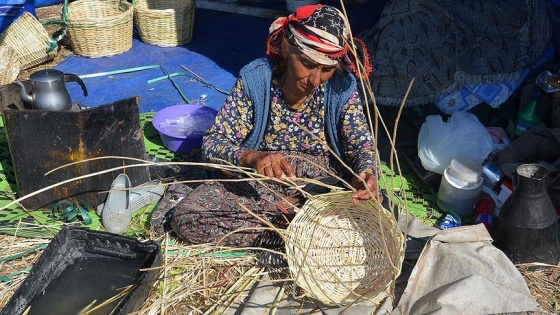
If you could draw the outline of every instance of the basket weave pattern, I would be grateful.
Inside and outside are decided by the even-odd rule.
[[[17,54],[14,49],[9,46],[0,46],[0,85],[10,84],[16,80],[19,74],[21,68],[21,64],[18,58]]]
[[[298,212],[286,231],[286,255],[289,268],[296,284],[310,296],[328,305],[344,305],[366,299],[372,299],[392,285],[399,274],[404,255],[404,237],[398,228],[394,217],[389,211],[371,201],[354,204],[350,196],[351,192],[338,192],[311,197]]]
[[[10,46],[16,52],[21,65],[21,69],[27,69],[49,60],[54,59],[57,53],[56,48],[49,52],[52,40],[44,26],[30,13],[26,11],[13,22],[10,25],[0,36],[0,45]]]
[[[134,7],[134,19],[142,41],[148,44],[167,47],[182,45],[188,43],[192,40],[194,20],[195,6],[194,0],[136,0]]]
[[[79,0],[69,4],[67,20],[68,24],[68,36],[71,47],[75,53],[84,56],[93,58],[116,55],[128,51],[132,46],[133,18],[133,10],[132,5],[125,1],[111,0]]]

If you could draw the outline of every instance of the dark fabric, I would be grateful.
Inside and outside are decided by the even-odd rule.
[[[498,164],[505,175],[512,179],[515,177],[515,170],[519,165],[529,163],[538,163],[545,161],[552,163],[560,158],[560,142],[553,131],[547,127],[544,123],[540,123],[532,128],[528,129],[525,133],[508,145],[499,155]]]
[[[373,72],[370,77],[377,104],[399,106],[402,101],[411,80],[415,79],[412,89],[407,99],[406,106],[412,106],[425,104],[466,84],[495,84],[515,78],[521,71],[528,68],[541,57],[550,43],[552,32],[552,19],[547,0],[468,0],[464,1],[448,0],[435,1],[431,0],[391,0],[384,8],[379,21],[372,29],[359,35],[366,43],[372,58]]]
[[[176,204],[172,214],[171,227],[177,236],[190,243],[218,243],[222,245],[246,246],[260,246],[268,240],[273,239],[270,229],[262,229],[267,225],[249,213],[247,209],[279,228],[286,228],[294,213],[294,209],[285,203],[283,197],[300,197],[299,192],[290,185],[277,184],[270,181],[238,181],[241,177],[233,173],[221,180],[204,183],[195,188],[189,195],[183,198]],[[297,178],[307,178],[320,179],[329,177],[333,174],[342,174],[343,170],[335,159],[325,156],[314,156],[291,152],[283,152],[293,167]],[[264,233],[268,234],[266,238],[260,237]],[[237,181],[227,181],[227,179],[237,179]]]

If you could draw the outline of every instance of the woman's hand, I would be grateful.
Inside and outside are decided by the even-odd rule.
[[[241,166],[254,168],[257,173],[269,177],[280,178],[284,176],[291,177],[295,177],[295,173],[291,165],[283,154],[279,153],[272,153],[250,150],[243,153],[240,158]]]
[[[372,198],[372,196],[376,198],[376,202],[380,204],[384,200],[380,193],[379,195],[378,187],[377,176],[369,173],[362,172],[358,174],[359,178],[353,178],[351,185],[357,191],[351,196],[356,204],[361,200],[368,200]],[[366,186],[364,186],[364,181],[365,183]]]

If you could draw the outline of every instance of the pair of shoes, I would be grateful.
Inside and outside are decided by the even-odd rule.
[[[130,180],[126,174],[119,174],[116,179],[112,183],[105,203],[103,204],[101,214],[103,225],[108,232],[118,234],[122,234],[127,231],[131,221],[131,214],[128,210],[130,197]]]
[[[131,215],[135,212],[148,204],[152,204],[157,202],[163,197],[164,193],[164,187],[160,180],[156,179],[151,181],[129,189],[129,199],[128,210]],[[105,204],[100,204],[97,208],[97,214],[100,215],[102,214]]]

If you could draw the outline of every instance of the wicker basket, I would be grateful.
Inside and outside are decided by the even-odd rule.
[[[344,305],[368,299],[370,301],[389,288],[393,288],[394,282],[399,275],[404,255],[404,237],[398,228],[394,216],[387,210],[371,201],[354,204],[350,192],[345,191],[314,196],[305,203],[286,230],[286,255],[289,268],[295,283],[305,291],[307,295],[329,305]]]
[[[194,0],[136,0],[134,7],[134,19],[142,41],[148,44],[166,47],[182,45],[188,43],[192,40],[194,20],[195,4]]]
[[[68,24],[68,36],[70,44],[74,52],[80,55],[93,58],[116,55],[128,51],[132,46],[133,18],[133,9],[132,5],[125,1],[113,0],[79,0],[68,4],[66,20]]]
[[[52,59],[54,59],[57,53],[57,42],[53,40],[39,20],[30,13],[26,11],[15,20],[0,36],[0,45],[10,46],[17,54],[20,64],[21,69],[27,69]]]
[[[21,69],[21,64],[18,58],[17,54],[14,49],[9,46],[0,46],[0,85],[3,85],[13,83],[17,78]]]

